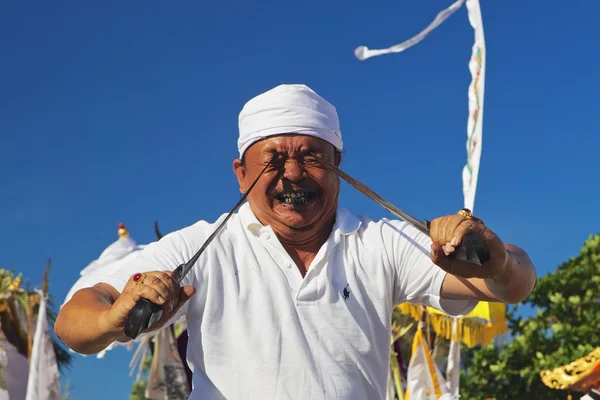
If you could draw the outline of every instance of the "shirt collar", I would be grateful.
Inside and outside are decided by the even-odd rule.
[[[356,232],[361,227],[361,220],[356,216],[341,206],[338,206],[336,213],[336,221],[333,228],[333,232],[338,232],[343,235],[348,235]],[[248,203],[246,201],[240,208],[238,213],[245,228],[253,232],[265,228],[256,217],[252,211]]]

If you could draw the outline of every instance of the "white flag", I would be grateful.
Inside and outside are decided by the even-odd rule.
[[[33,343],[30,361],[30,368],[27,389],[26,400],[61,400],[60,385],[60,378],[56,360],[56,356],[48,327],[46,308],[46,296],[42,291],[36,290],[40,297],[39,311]]]
[[[432,358],[429,347],[424,339],[422,329],[423,324],[419,322],[419,326],[413,339],[412,352],[407,374],[407,387],[405,396],[405,400],[430,400],[439,399],[445,396],[444,399],[448,398],[448,394],[445,386],[445,382],[440,371]]]
[[[385,54],[401,52],[419,43],[432,31],[436,28],[462,6],[464,0],[457,0],[447,8],[438,13],[434,20],[423,30],[416,35],[405,41],[385,49],[380,49],[372,50],[365,46],[360,46],[356,48],[354,52],[356,57],[361,61],[371,57]]]
[[[183,400],[188,398],[190,394],[190,390],[184,366],[178,352],[176,341],[171,328],[164,328],[159,331],[155,338],[155,349],[146,390],[145,395],[148,399],[155,400]]]
[[[469,20],[474,30],[475,39],[472,49],[472,55],[469,64],[472,80],[468,90],[469,112],[467,131],[467,161],[462,174],[463,181],[464,207],[473,211],[479,168],[482,144],[482,138],[484,95],[485,84],[486,54],[485,41],[481,14],[479,0],[467,0],[466,4],[468,11]]]

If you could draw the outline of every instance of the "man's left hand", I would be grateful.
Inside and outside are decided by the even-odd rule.
[[[477,217],[468,218],[459,214],[455,214],[434,219],[430,226],[430,236],[433,242],[430,257],[433,262],[448,273],[463,278],[496,278],[500,276],[506,271],[508,255],[503,242],[495,233],[488,228]],[[468,261],[456,260],[452,256],[456,248],[460,246],[463,236],[469,232],[472,232],[480,237],[490,252],[490,260],[481,266]]]

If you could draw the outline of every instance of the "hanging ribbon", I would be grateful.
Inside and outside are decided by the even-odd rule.
[[[365,46],[360,46],[355,49],[354,53],[357,58],[362,61],[368,58],[385,54],[398,53],[403,51],[417,44],[427,37],[428,34],[435,29],[461,7],[465,0],[457,0],[451,5],[449,7],[438,13],[434,20],[424,29],[416,35],[403,42],[385,49],[376,49],[372,50]]]

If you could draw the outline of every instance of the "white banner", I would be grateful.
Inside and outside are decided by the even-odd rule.
[[[479,0],[467,0],[466,4],[468,11],[468,16],[475,33],[475,38],[472,50],[472,55],[469,64],[472,80],[468,90],[469,114],[467,128],[467,162],[462,172],[463,183],[464,207],[473,211],[481,155],[485,80],[486,62],[486,54],[485,41],[481,14]]]
[[[357,58],[362,61],[370,57],[393,53],[399,53],[419,43],[432,31],[436,28],[461,7],[465,0],[457,0],[451,5],[449,7],[438,13],[434,20],[423,30],[416,35],[403,42],[385,49],[376,49],[372,50],[365,46],[360,46],[355,49],[354,53]]]
[[[430,400],[439,399],[445,395],[448,399],[448,394],[445,386],[445,382],[437,366],[434,362],[430,353],[429,347],[425,341],[422,330],[423,324],[421,321],[415,335],[413,341],[411,358],[409,363],[407,375],[407,385],[405,397],[406,400]]]
[[[42,291],[36,290],[40,297],[39,311],[33,343],[30,361],[30,367],[26,400],[61,400],[60,385],[60,378],[54,349],[48,326],[46,307],[46,296]]]
[[[171,328],[160,329],[155,338],[155,350],[153,356],[152,365],[149,374],[148,382],[145,395],[148,399],[155,400],[183,400],[188,398],[190,394],[190,390],[184,366],[178,352],[176,341]]]

